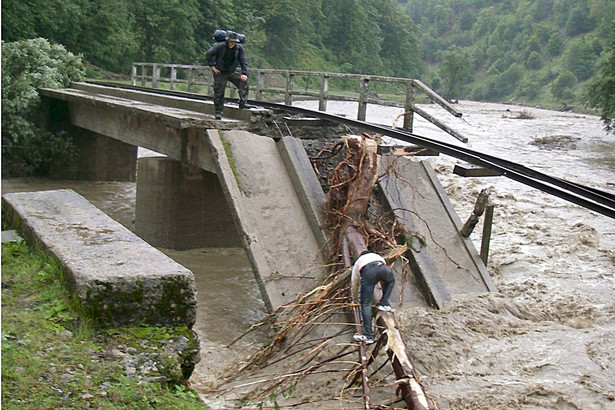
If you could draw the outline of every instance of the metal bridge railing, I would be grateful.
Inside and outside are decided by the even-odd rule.
[[[462,117],[461,113],[447,101],[420,81],[415,79],[369,75],[269,69],[250,69],[250,88],[255,94],[257,100],[263,101],[264,94],[283,95],[285,105],[292,105],[295,95],[318,98],[320,111],[326,111],[328,100],[357,101],[358,105],[357,119],[365,122],[367,103],[404,108],[404,118],[403,129],[412,131],[414,112],[463,142],[468,140],[429,114],[415,106],[416,94],[418,90],[456,117]],[[193,92],[196,86],[206,86],[206,95],[213,96],[213,76],[209,67],[198,65],[168,64],[137,62],[132,64],[131,82],[134,87],[139,83],[144,87],[160,88],[161,83],[168,83],[170,89],[175,90],[178,84],[185,84],[188,92]],[[378,98],[368,91],[370,84],[375,82],[395,84],[401,88],[401,95],[405,95],[404,103]],[[329,90],[330,79],[358,80],[358,90],[346,93],[334,93]],[[313,77],[319,78],[320,83],[317,91],[308,89],[309,79]],[[306,79],[305,89],[295,87],[298,76]],[[231,95],[237,92],[231,87]]]

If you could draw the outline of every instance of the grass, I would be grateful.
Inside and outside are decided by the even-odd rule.
[[[78,315],[72,306],[69,294],[63,284],[61,270],[53,258],[40,251],[31,251],[25,242],[2,244],[2,409],[55,409],[59,408],[144,409],[202,409],[206,407],[185,384],[164,383],[131,376],[126,368],[127,354],[121,354],[121,350],[140,355],[158,349],[156,343],[166,340],[181,330],[172,328],[136,327],[97,329]],[[161,374],[159,380],[169,380]]]

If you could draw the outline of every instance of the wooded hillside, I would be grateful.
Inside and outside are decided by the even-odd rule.
[[[597,72],[602,60],[606,60],[610,45],[609,40],[615,18],[615,2],[610,0],[401,0],[406,11],[419,27],[419,41],[421,45],[421,57],[429,67],[424,80],[449,97],[494,101],[540,102],[556,104],[582,104],[587,83]]]
[[[212,34],[218,27],[246,34],[249,60],[252,67],[286,68],[372,74],[418,78],[447,97],[494,101],[512,101],[557,106],[585,104],[587,83],[596,73],[601,61],[607,60],[608,41],[615,16],[615,2],[611,0],[249,0],[238,2],[227,0],[109,0],[94,2],[83,0],[7,0],[2,2],[2,41],[12,41],[40,36],[63,45],[71,52],[83,54],[84,60],[112,72],[129,74],[132,61],[188,63],[203,62],[205,51],[212,42]]]

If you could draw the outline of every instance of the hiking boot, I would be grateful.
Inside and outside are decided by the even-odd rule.
[[[381,311],[388,312],[395,312],[395,309],[393,308],[389,305],[378,305],[378,309]]]
[[[215,115],[215,119],[217,120],[221,120],[222,118],[222,117],[221,113],[216,113]]]
[[[355,334],[353,337],[355,341],[363,342],[368,345],[374,343],[374,339],[361,334]]]

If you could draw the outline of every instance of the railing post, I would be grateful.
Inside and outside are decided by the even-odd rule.
[[[494,211],[494,205],[491,204],[486,207],[484,220],[483,231],[482,235],[480,256],[485,266],[487,266],[491,235],[492,231],[492,226]]]
[[[142,87],[146,87],[147,83],[147,65],[145,64],[144,63],[141,67],[141,85]]]
[[[135,64],[133,62],[131,69],[131,84],[132,86],[136,86],[137,80],[136,81],[137,73],[137,69]]]
[[[208,88],[208,94],[209,96],[213,96],[214,95],[213,86],[213,81],[214,83],[213,76],[213,71],[210,69],[206,71],[206,76],[208,85],[207,90]]]
[[[262,72],[258,71],[257,75],[256,88],[256,99],[258,100],[262,100],[262,90],[264,87],[264,76]]]
[[[160,67],[155,63],[153,64],[152,75],[152,88],[157,89],[155,88],[159,88],[160,74]]]
[[[357,119],[361,121],[365,121],[366,115],[366,111],[368,98],[369,78],[365,77],[362,77],[360,86],[359,99],[358,114]]]
[[[412,81],[408,81],[406,89],[406,99],[404,107],[404,112],[405,112],[403,125],[403,129],[412,132],[413,128],[413,119],[414,113],[413,109],[415,97],[415,89]]]
[[[319,111],[326,111],[328,96],[328,86],[329,76],[322,74],[321,77],[320,91],[319,98]]]
[[[177,79],[177,70],[175,65],[172,65],[171,68],[170,88],[170,90],[175,90],[175,83]]]
[[[294,75],[289,72],[287,74],[287,79],[285,97],[285,105],[292,105],[292,102],[293,98],[292,94],[294,83]]]
[[[189,68],[188,79],[188,83],[187,90],[188,92],[192,92],[193,91],[194,81],[194,72],[193,67],[191,67]]]

